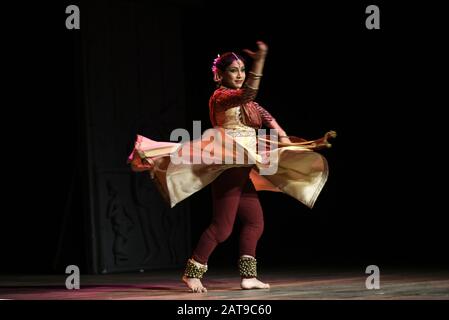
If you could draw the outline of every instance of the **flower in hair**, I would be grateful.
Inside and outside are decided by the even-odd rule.
[[[220,58],[220,57],[219,53],[215,59],[214,59],[212,67],[212,72],[215,73],[217,72],[217,67],[216,65]]]

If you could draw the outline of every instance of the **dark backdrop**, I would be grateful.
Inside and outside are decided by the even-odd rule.
[[[117,148],[125,155],[143,121],[146,128],[161,127],[161,121],[151,118],[142,121],[140,114],[126,107],[127,99],[134,106],[147,109],[150,115],[163,113],[166,107],[180,110],[164,116],[163,130],[146,132],[164,137],[169,130],[184,126],[191,132],[192,120],[202,120],[203,129],[209,126],[207,101],[214,88],[210,70],[212,59],[220,52],[254,47],[256,40],[264,40],[270,48],[258,101],[270,111],[290,134],[315,139],[331,128],[339,133],[332,149],[323,151],[329,162],[330,177],[314,209],[310,210],[286,195],[261,192],[260,197],[265,214],[266,228],[257,253],[264,265],[319,266],[324,268],[337,266],[396,265],[419,267],[448,264],[446,249],[447,212],[445,205],[444,183],[446,177],[442,111],[447,83],[443,72],[444,60],[443,38],[437,6],[381,3],[381,30],[367,30],[364,25],[366,3],[303,3],[294,7],[290,2],[262,3],[219,3],[212,5],[205,1],[182,1],[154,2],[117,0],[110,2],[73,2],[55,5],[34,3],[26,7],[15,5],[9,11],[4,66],[6,76],[3,115],[4,158],[4,193],[1,271],[6,272],[53,272],[72,262],[92,270],[92,246],[98,245],[92,237],[90,201],[98,196],[89,185],[88,136],[89,92],[87,83],[102,86],[101,79],[111,81],[110,68],[98,69],[95,75],[87,71],[86,51],[95,54],[95,43],[88,43],[93,27],[112,30],[109,35],[120,53],[120,46],[134,45],[139,54],[113,57],[114,79],[123,79],[124,87],[116,86],[113,97],[96,93],[98,99],[119,101],[117,110],[132,126],[127,126]],[[204,188],[182,205],[188,207],[191,230],[187,238],[194,245],[211,218],[210,188]],[[210,265],[234,266],[237,256],[237,236],[235,231],[230,239],[218,248],[211,258]],[[78,3],[81,10],[81,30],[65,30],[65,6]],[[139,99],[128,96],[137,74],[148,88],[155,88],[151,98]],[[151,65],[152,41],[155,49],[172,48]],[[169,87],[167,93],[161,94],[160,86],[171,79],[179,86]],[[170,25],[153,12],[161,12],[176,20]],[[121,6],[136,15],[136,21],[128,14],[116,14]],[[182,96],[182,100],[163,100],[169,95]],[[122,27],[134,38],[130,42]],[[130,70],[127,65],[144,67]],[[127,169],[123,162],[120,173]]]

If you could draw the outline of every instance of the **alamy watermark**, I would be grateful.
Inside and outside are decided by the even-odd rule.
[[[67,5],[65,12],[70,15],[66,18],[65,24],[67,29],[71,30],[72,29],[80,29],[80,11],[78,6],[74,5],[69,5],[68,7]]]
[[[368,30],[380,29],[380,11],[378,6],[374,5],[370,5],[365,8],[365,13],[370,15],[365,19],[365,25]],[[80,8],[76,5],[67,5],[65,12],[70,15],[66,19],[65,24],[67,29],[71,30],[72,29],[80,29]]]
[[[365,13],[370,14],[366,19],[365,21],[365,25],[368,30],[376,29],[380,29],[380,11],[378,6],[374,5],[370,5],[366,8]]]
[[[193,121],[193,140],[188,130],[182,128],[178,128],[172,131],[170,137],[170,141],[175,142],[170,153],[170,160],[174,165],[209,164],[207,165],[222,164],[252,165],[257,163],[259,168],[259,175],[271,175],[276,173],[278,168],[278,132],[274,129],[249,129],[245,130],[216,128],[208,129],[201,135],[201,121]],[[154,170],[165,171],[159,167],[156,162]]]
[[[378,266],[376,265],[370,265],[366,267],[365,273],[371,275],[366,278],[365,284],[366,288],[370,290],[375,289],[380,289],[380,271]]]
[[[69,265],[68,267],[67,265],[65,272],[66,274],[70,274],[66,279],[65,284],[67,289],[70,290],[76,289],[80,289],[80,271],[78,266],[74,265]]]

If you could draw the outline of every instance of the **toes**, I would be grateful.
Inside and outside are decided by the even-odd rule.
[[[204,287],[195,287],[191,288],[191,291],[194,293],[206,293],[207,291],[208,290]]]

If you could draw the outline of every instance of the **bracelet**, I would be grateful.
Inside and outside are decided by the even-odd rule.
[[[263,74],[258,74],[252,71],[247,72],[254,77],[257,78],[259,78],[263,76]]]
[[[253,90],[258,90],[258,88],[254,87],[251,86],[246,83],[245,82],[245,87],[247,87]]]

